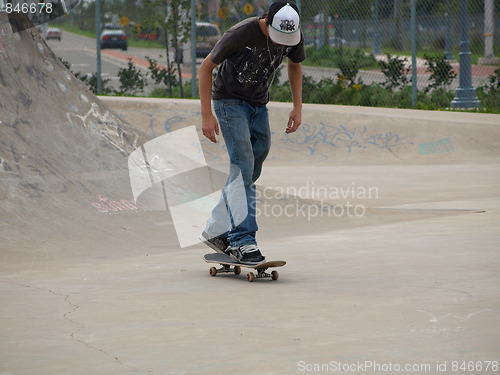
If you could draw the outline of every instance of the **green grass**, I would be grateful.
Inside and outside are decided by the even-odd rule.
[[[306,50],[306,59],[302,64],[306,66],[318,67],[337,68],[343,63],[351,64],[356,64],[358,68],[367,70],[378,69],[379,66],[374,57],[369,54],[364,54],[363,51],[358,48],[343,47],[342,50],[338,48],[328,46],[323,48],[307,47]]]
[[[165,48],[164,44],[156,41],[146,40],[137,40],[137,41],[130,38],[129,39],[129,46],[131,47],[148,48],[163,49]]]
[[[77,27],[76,27],[66,24],[60,23],[62,24],[53,25],[64,31],[73,33],[79,35],[95,39],[95,31],[86,30],[82,30]]]

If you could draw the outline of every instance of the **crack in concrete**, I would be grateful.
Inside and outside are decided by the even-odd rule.
[[[139,369],[133,366],[128,365],[124,363],[117,357],[103,349],[92,345],[76,337],[80,332],[85,329],[85,325],[71,318],[70,315],[73,314],[80,309],[80,305],[72,301],[71,300],[71,295],[58,293],[50,289],[40,287],[21,283],[8,281],[4,280],[0,280],[1,282],[25,288],[32,288],[40,291],[47,292],[57,297],[64,297],[64,301],[71,307],[71,310],[63,314],[63,318],[71,325],[77,327],[69,335],[73,341],[88,348],[88,349],[96,351],[110,358],[112,358],[115,363],[134,371],[139,371]],[[145,371],[151,373],[150,369]]]

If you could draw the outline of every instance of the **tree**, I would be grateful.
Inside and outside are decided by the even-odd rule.
[[[173,48],[176,53],[177,58],[174,60],[176,64],[178,75],[180,91],[181,96],[184,96],[183,90],[182,67],[181,68],[182,58],[178,57],[179,51],[182,51],[182,46],[188,41],[189,37],[191,23],[189,17],[191,5],[190,0],[170,0],[170,6],[167,12],[171,12],[168,15],[166,25],[166,40],[168,41],[169,35]]]
[[[393,10],[395,26],[394,43],[394,47],[397,51],[401,51],[404,49],[403,36],[403,21],[402,19],[403,15],[402,8],[403,4],[403,0],[395,0],[394,3],[394,12]]]
[[[155,9],[155,11],[150,12],[148,19],[144,24],[148,27],[153,29],[160,30],[160,34],[163,35],[166,49],[167,67],[170,72],[176,71],[178,75],[178,80],[181,96],[183,96],[182,62],[182,58],[170,59],[170,47],[179,54],[183,44],[187,42],[190,31],[190,21],[189,17],[190,11],[190,0],[145,0],[145,6]],[[169,79],[169,85],[172,83]],[[168,88],[171,92],[171,87]]]

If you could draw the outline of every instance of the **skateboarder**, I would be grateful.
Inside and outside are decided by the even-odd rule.
[[[295,132],[301,123],[302,107],[302,73],[301,62],[305,59],[304,39],[300,26],[298,7],[294,3],[281,1],[271,4],[268,13],[259,18],[253,17],[242,21],[230,28],[222,37],[200,66],[199,75],[200,95],[203,135],[215,143],[220,127],[225,141],[231,164],[228,181],[218,205],[214,209],[201,238],[208,245],[217,251],[226,253],[243,263],[259,263],[265,260],[259,249],[256,239],[257,226],[256,217],[256,196],[254,183],[261,174],[262,165],[268,154],[271,144],[267,105],[269,98],[269,81],[285,57],[288,57],[287,66],[293,104],[285,130],[288,133]],[[234,182],[238,180],[241,175],[244,194],[244,206],[245,218],[239,223],[234,221],[238,214],[230,203],[232,190],[236,190]],[[222,221],[228,221],[231,225],[223,231],[216,225]],[[212,72],[219,65],[219,69],[214,82],[212,82]],[[212,103],[217,117],[212,113]]]

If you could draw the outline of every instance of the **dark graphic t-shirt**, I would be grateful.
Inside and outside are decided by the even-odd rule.
[[[214,82],[214,87],[212,95],[213,99],[223,99],[234,98],[246,100],[252,105],[261,106],[268,102],[268,81],[273,72],[277,69],[286,56],[296,63],[302,62],[305,58],[303,35],[299,44],[293,47],[274,44],[261,30],[256,16],[240,22],[228,30],[219,41],[211,52],[211,59],[216,64],[221,64]]]

